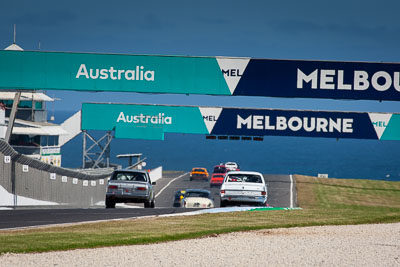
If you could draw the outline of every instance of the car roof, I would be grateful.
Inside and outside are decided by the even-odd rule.
[[[244,174],[257,175],[264,176],[261,173],[252,171],[232,171],[228,172],[229,175],[234,174]]]
[[[124,172],[139,173],[148,173],[148,172],[144,170],[140,170],[126,169],[117,169],[119,170],[114,170],[114,172]]]
[[[225,165],[215,165],[214,168],[219,167],[224,167],[225,169]]]

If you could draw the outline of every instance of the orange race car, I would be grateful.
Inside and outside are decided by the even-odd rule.
[[[207,169],[205,168],[195,167],[197,168],[193,168],[190,173],[190,181],[195,180],[208,180],[209,176]]]

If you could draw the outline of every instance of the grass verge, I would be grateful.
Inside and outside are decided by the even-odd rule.
[[[16,253],[39,252],[122,245],[145,244],[195,238],[238,231],[245,231],[263,229],[325,225],[359,224],[374,223],[387,223],[400,222],[400,182],[362,180],[324,179],[295,175],[299,204],[302,210],[271,211],[255,211],[175,217],[139,219],[48,228],[11,231],[0,231],[0,254],[11,252]]]

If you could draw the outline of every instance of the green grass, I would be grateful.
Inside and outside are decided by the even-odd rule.
[[[152,218],[85,224],[72,226],[10,231],[0,231],[0,254],[11,252],[17,253],[38,252],[123,245],[146,244],[210,236],[237,231],[244,231],[287,227],[325,225],[332,225],[400,222],[400,182],[390,182],[362,180],[321,179],[296,175],[296,184],[298,192],[298,201],[303,210],[267,211],[255,211],[175,217]]]

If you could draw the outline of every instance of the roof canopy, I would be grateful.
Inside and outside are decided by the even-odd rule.
[[[4,49],[5,50],[10,50],[19,51],[23,51],[23,49],[19,46],[16,44],[14,43]]]
[[[69,133],[66,131],[59,125],[47,123],[40,123],[16,119],[15,121],[15,125],[13,128],[12,134],[23,135],[35,135],[52,136],[56,136],[65,135]],[[6,122],[8,122],[9,118],[5,118]]]
[[[32,101],[32,99],[35,101],[42,101],[53,102],[55,99],[52,98],[43,93],[29,92],[23,92],[21,95],[20,101]],[[1,92],[0,95],[0,100],[13,100],[15,96],[15,92]]]

